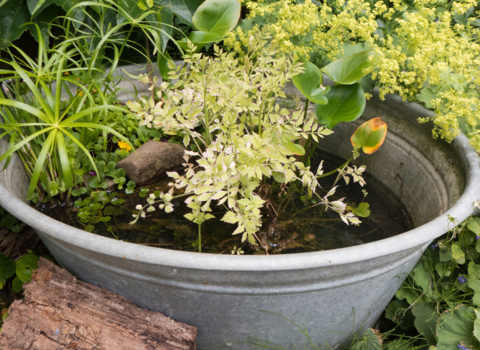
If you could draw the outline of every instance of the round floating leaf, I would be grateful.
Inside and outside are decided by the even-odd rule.
[[[365,218],[369,216],[371,212],[369,209],[369,204],[364,202],[362,203],[360,203],[357,208],[351,207],[352,206],[347,206],[347,209],[351,211],[354,215]]]
[[[100,187],[100,182],[98,178],[96,177],[94,178],[89,181],[89,185],[90,187],[95,189]]]
[[[239,0],[206,0],[203,4],[198,7],[192,19],[194,25],[199,31],[208,32],[223,36],[234,28],[240,17],[241,6]]]
[[[303,62],[303,64],[305,71],[293,77],[292,81],[299,91],[309,100],[317,104],[325,105],[328,101],[325,94],[329,91],[330,87],[324,88],[321,87],[323,80],[323,75],[319,68],[313,64],[307,61]]]
[[[374,53],[368,50],[367,51],[363,51],[356,54],[339,59],[333,62],[322,68],[322,71],[326,74],[337,84],[353,84],[357,82],[364,76],[363,69],[367,68],[373,63],[367,59]]]
[[[106,215],[114,215],[115,211],[116,213],[116,208],[112,206],[108,206],[104,209],[103,214]]]
[[[340,122],[352,121],[358,119],[363,113],[366,104],[365,95],[359,83],[351,85],[341,85],[333,86],[325,95],[329,104],[316,106],[316,114],[320,123],[325,124],[327,128],[331,129]]]
[[[387,131],[387,124],[382,121],[380,117],[378,117],[369,120],[361,125],[359,127],[351,137],[351,141],[352,145],[356,148],[362,148],[365,154],[371,154],[377,151],[381,146],[384,142],[386,137]]]
[[[84,187],[80,187],[82,188],[72,190],[71,194],[74,196],[79,196],[86,193],[87,191],[88,190]]]
[[[475,317],[474,309],[465,305],[461,305],[453,310],[448,310],[443,313],[437,324],[436,331],[438,336],[437,349],[458,349],[458,345],[468,348],[476,348],[479,344],[478,340],[475,339],[473,331],[474,331],[474,323]]]

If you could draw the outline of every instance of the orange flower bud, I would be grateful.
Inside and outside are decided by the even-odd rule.
[[[366,122],[359,126],[351,138],[352,145],[356,148],[362,148],[364,153],[371,154],[378,150],[384,142],[387,132],[387,124],[378,117]]]

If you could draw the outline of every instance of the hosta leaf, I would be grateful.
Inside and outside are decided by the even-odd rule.
[[[240,17],[241,6],[239,0],[207,0],[198,7],[192,19],[193,23],[198,30],[204,32],[209,32],[219,36],[223,36],[232,30],[237,23]]]
[[[206,44],[223,40],[224,36],[223,35],[219,35],[215,33],[199,31],[194,31],[192,32],[191,32],[189,37],[190,41],[191,41],[196,44]]]
[[[386,123],[382,121],[380,117],[378,117],[369,120],[358,127],[354,134],[352,135],[351,140],[352,145],[356,148],[362,148],[365,154],[371,154],[377,151],[381,146],[384,142],[386,137],[387,131],[387,127]]]
[[[53,4],[55,4],[59,6],[64,6],[65,4],[68,0],[27,0],[26,2],[29,10],[32,16],[33,17],[39,14],[46,8]]]
[[[192,25],[192,16],[190,11],[184,0],[154,0],[154,7],[160,7],[162,11],[167,8],[170,10],[186,24]]]
[[[357,82],[364,76],[363,69],[368,68],[372,63],[368,58],[373,55],[372,51],[366,50],[368,51],[363,51],[356,54],[339,59],[322,68],[322,71],[326,74],[337,84],[345,84],[349,85]]]
[[[341,85],[333,86],[325,95],[329,103],[325,105],[316,104],[316,114],[320,123],[325,124],[327,128],[331,129],[340,122],[352,121],[358,119],[362,114],[366,105],[365,95],[359,83],[351,85]]]
[[[292,81],[297,88],[306,98],[314,103],[325,105],[328,101],[325,95],[331,87],[323,88],[321,87],[323,80],[323,75],[319,68],[314,65],[314,64],[304,60],[303,65],[305,71],[293,77]]]
[[[162,52],[165,52],[166,47],[170,39],[170,37],[172,33],[173,17],[174,14],[172,10],[167,7],[162,7],[160,11],[158,12],[161,18],[161,23],[162,21],[161,28],[162,32],[160,33],[162,41]],[[163,74],[162,77],[163,79]]]
[[[24,31],[25,31],[29,28],[27,26],[23,26],[20,24],[26,23],[30,21],[30,14],[28,9],[25,5],[25,1],[20,0],[16,1],[9,0],[1,7],[0,16],[0,48],[7,45],[20,37]]]

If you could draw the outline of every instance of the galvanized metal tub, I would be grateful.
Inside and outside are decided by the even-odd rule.
[[[99,236],[72,227],[41,214],[25,203],[28,180],[20,160],[15,157],[7,170],[0,174],[0,205],[36,230],[53,255],[62,266],[83,280],[119,293],[142,307],[159,311],[177,320],[199,327],[198,344],[199,349],[228,348],[249,349],[250,345],[235,343],[249,337],[272,341],[288,348],[292,342],[298,346],[305,340],[295,326],[277,316],[260,311],[265,310],[282,315],[297,323],[305,325],[315,343],[327,343],[332,347],[344,341],[353,331],[352,325],[355,316],[355,329],[372,326],[430,242],[448,230],[448,214],[462,222],[472,211],[472,203],[480,198],[480,171],[478,155],[469,147],[467,138],[461,134],[451,145],[431,137],[432,124],[419,124],[416,118],[432,116],[430,112],[416,104],[403,103],[398,96],[389,96],[381,102],[375,92],[361,119],[353,123],[341,123],[335,129],[335,134],[325,139],[321,147],[336,155],[348,157],[351,151],[348,139],[358,125],[367,119],[379,116],[388,123],[389,133],[385,143],[380,150],[371,156],[361,156],[356,163],[366,164],[369,172],[391,189],[403,202],[411,214],[417,228],[400,235],[365,245],[320,252],[271,256],[240,256],[191,253],[136,245]],[[0,152],[6,149],[2,142]]]

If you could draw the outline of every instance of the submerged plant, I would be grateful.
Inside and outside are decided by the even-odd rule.
[[[199,245],[201,250],[201,223],[215,217],[211,214],[213,205],[225,207],[226,211],[221,220],[225,222],[238,225],[233,235],[242,234],[242,241],[262,244],[256,234],[262,225],[261,210],[266,202],[259,193],[259,189],[269,178],[286,185],[297,182],[306,188],[309,196],[316,196],[325,209],[335,210],[346,224],[359,224],[360,220],[351,212],[343,201],[329,199],[335,192],[335,186],[324,196],[318,195],[319,179],[324,176],[321,164],[314,172],[310,168],[309,162],[310,140],[315,142],[334,132],[319,123],[317,117],[308,113],[308,103],[305,109],[292,112],[281,108],[275,103],[277,97],[285,97],[284,86],[293,78],[302,83],[303,93],[316,102],[327,103],[327,99],[321,97],[329,91],[321,86],[321,81],[309,81],[305,75],[305,64],[288,57],[277,57],[278,49],[259,37],[251,37],[249,51],[252,60],[247,55],[241,65],[233,53],[225,53],[215,45],[215,58],[196,53],[196,47],[190,42],[184,68],[171,66],[171,79],[178,79],[176,84],[161,83],[157,96],[160,102],[156,103],[152,98],[126,104],[145,126],[161,129],[165,134],[182,135],[185,147],[194,144],[197,151],[185,151],[185,174],[174,172],[167,173],[173,180],[169,193],[151,194],[145,207],[138,205],[139,213],[134,215],[134,223],[147,212],[156,211],[155,204],[162,202],[158,207],[168,213],[173,211],[174,188],[183,191],[182,196],[188,196],[185,202],[192,211],[184,216],[199,225]],[[348,172],[346,163],[341,170],[342,177],[352,175],[354,182],[362,182],[361,171]]]

